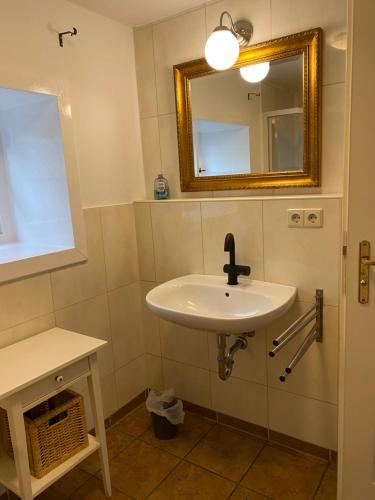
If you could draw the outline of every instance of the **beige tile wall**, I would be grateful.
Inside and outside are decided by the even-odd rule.
[[[136,62],[145,176],[147,198],[153,199],[153,181],[162,168],[170,183],[172,198],[179,198],[231,196],[301,194],[293,188],[278,190],[253,190],[233,192],[184,193],[180,192],[173,78],[172,65],[204,56],[204,48],[207,37],[218,23],[220,14],[223,10],[229,10],[234,19],[249,18],[254,26],[252,44],[320,26],[324,31],[323,54],[322,131],[322,188],[305,189],[303,193],[342,193],[343,185],[344,100],[346,51],[333,48],[335,39],[346,32],[346,0],[222,0],[150,26],[140,28],[135,31]]]
[[[84,210],[88,245],[88,262],[0,286],[0,348],[50,328],[55,325],[108,341],[108,345],[100,351],[99,358],[105,414],[109,416],[146,388],[146,365],[141,324],[141,309],[140,294],[144,287],[139,284],[138,261],[134,209],[132,203]],[[87,395],[85,384],[79,384],[77,389]]]
[[[337,415],[338,299],[340,276],[341,202],[338,197],[313,197],[300,199],[270,198],[259,199],[196,201],[136,202],[134,206],[137,225],[138,252],[147,272],[141,273],[143,335],[145,340],[147,381],[151,388],[174,387],[181,398],[327,448],[336,449]],[[230,381],[219,381],[217,370],[216,334],[200,331],[190,330],[156,318],[144,306],[144,297],[156,284],[180,275],[192,273],[222,274],[222,267],[229,257],[223,250],[224,237],[229,230],[235,234],[237,262],[252,266],[252,277],[299,287],[297,301],[289,313],[269,327],[256,333],[255,338],[249,340],[249,348],[237,354],[233,374]],[[313,345],[285,384],[281,383],[278,378],[302,340],[303,334],[298,335],[274,360],[266,355],[275,337],[313,303],[315,288],[323,288],[325,296],[324,321],[324,343]],[[287,208],[323,208],[324,227],[311,229],[287,227]]]

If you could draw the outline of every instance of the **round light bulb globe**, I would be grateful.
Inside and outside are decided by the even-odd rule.
[[[236,38],[229,29],[225,28],[213,32],[207,40],[205,47],[205,56],[208,63],[211,67],[217,70],[225,70],[230,68],[237,60],[239,53],[239,44]]]
[[[259,82],[264,79],[267,75],[269,71],[271,63],[267,62],[257,64],[246,66],[240,68],[240,73],[242,77],[247,81],[251,83],[255,83]]]

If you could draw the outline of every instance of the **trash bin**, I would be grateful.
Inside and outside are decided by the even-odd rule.
[[[177,425],[183,423],[184,415],[182,401],[177,399],[173,389],[169,389],[164,391],[159,392],[151,390],[146,401],[146,407],[151,414],[154,433],[158,439],[163,440],[173,439],[177,433]]]

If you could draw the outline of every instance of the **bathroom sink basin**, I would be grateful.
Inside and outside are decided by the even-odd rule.
[[[240,279],[238,285],[227,285],[225,276],[199,275],[188,275],[171,280],[156,287],[147,294],[146,299],[147,305],[154,313],[162,318],[191,328],[212,331],[219,333],[243,333],[253,331],[270,323],[285,313],[294,303],[296,296],[296,287],[248,279]]]

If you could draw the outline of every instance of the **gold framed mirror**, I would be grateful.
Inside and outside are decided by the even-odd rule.
[[[174,66],[181,191],[197,191],[291,187],[311,187],[320,185],[320,143],[321,45],[322,29],[311,30],[257,44],[241,50],[238,60],[230,70],[220,71],[213,70],[203,58]],[[252,66],[269,61],[269,72],[262,81],[251,83],[241,78],[240,69]]]

